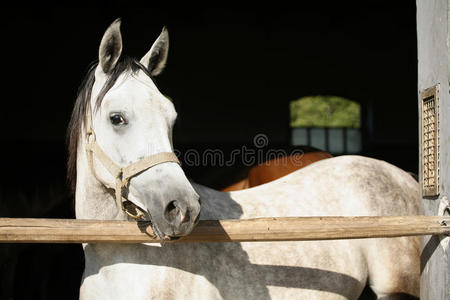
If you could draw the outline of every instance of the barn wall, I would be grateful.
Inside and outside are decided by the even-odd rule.
[[[449,198],[450,186],[450,118],[450,97],[448,91],[448,75],[447,68],[448,60],[447,37],[447,12],[448,4],[447,0],[432,1],[426,0],[417,0],[418,60],[418,88],[419,92],[440,83],[441,87],[440,96],[440,162],[441,192],[438,197],[422,197],[426,215],[437,215],[440,201],[443,197]],[[438,236],[423,238],[421,289],[421,299],[450,299],[450,251],[445,252],[441,244]]]

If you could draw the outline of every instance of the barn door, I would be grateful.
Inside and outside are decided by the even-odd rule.
[[[448,214],[448,199],[450,199],[450,107],[449,84],[449,23],[448,14],[449,0],[417,0],[418,73],[419,117],[419,145],[420,149],[419,170],[420,191],[425,215],[439,215]],[[426,236],[422,241],[421,266],[421,299],[437,300],[442,299],[450,299],[450,253],[448,241],[450,237]]]

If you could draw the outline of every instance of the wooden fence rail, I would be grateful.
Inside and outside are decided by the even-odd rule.
[[[265,218],[234,220],[222,220],[200,221],[191,234],[172,242],[229,242],[258,241],[295,241],[341,239],[371,238],[428,235],[450,235],[450,217],[422,216],[387,216],[385,217],[303,217]],[[162,242],[154,234],[148,222],[84,220],[64,219],[34,219],[0,218],[0,243],[149,243]]]

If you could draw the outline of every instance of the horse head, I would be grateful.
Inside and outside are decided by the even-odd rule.
[[[154,231],[159,237],[167,239],[188,234],[197,222],[200,212],[199,197],[186,177],[173,153],[172,130],[177,115],[173,103],[158,90],[152,78],[161,73],[167,61],[169,37],[165,27],[148,52],[140,61],[122,57],[122,39],[120,31],[120,20],[116,20],[109,27],[104,34],[99,47],[99,61],[91,70],[91,80],[87,80],[86,92],[82,93],[85,99],[85,108],[79,108],[85,114],[82,128],[79,133],[79,140],[85,139],[83,143],[79,143],[78,152],[85,150],[87,167],[97,182],[110,191],[112,201],[116,197],[117,215],[110,218],[126,219],[130,209],[123,205],[135,207],[131,210],[141,212],[140,218],[150,220]],[[75,110],[82,106],[77,99]],[[79,183],[77,178],[77,193]]]

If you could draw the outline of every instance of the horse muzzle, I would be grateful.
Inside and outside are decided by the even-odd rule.
[[[201,208],[200,198],[186,177],[179,165],[175,164],[161,164],[138,175],[130,181],[129,188],[128,199],[143,210],[147,219],[151,222],[154,233],[161,239],[169,239],[182,236],[189,234],[198,222]]]
[[[189,234],[198,222],[200,214],[200,200],[198,195],[174,200],[171,200],[164,204],[161,214],[155,215],[150,213],[153,230],[158,237],[165,240],[169,240],[173,238],[183,236]]]

